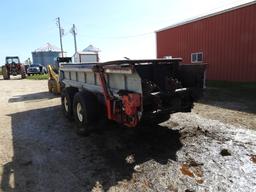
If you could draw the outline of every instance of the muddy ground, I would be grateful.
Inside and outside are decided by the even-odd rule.
[[[256,114],[241,102],[232,103],[210,102],[203,100],[195,105],[193,112],[185,114],[179,113],[172,116],[169,121],[162,124],[134,130],[114,125],[102,125],[104,130],[95,132],[88,137],[78,137],[73,130],[73,123],[64,118],[61,111],[59,98],[47,92],[47,81],[13,79],[8,81],[0,80],[0,191],[25,192],[35,191],[39,192],[56,191],[149,191],[248,191],[256,191]]]

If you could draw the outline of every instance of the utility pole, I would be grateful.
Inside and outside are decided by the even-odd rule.
[[[63,49],[62,40],[62,34],[63,36],[62,32],[63,33],[62,29],[63,30],[61,27],[60,23],[60,19],[58,16],[57,21],[57,25],[59,29],[60,43],[61,49],[62,57],[64,57]]]
[[[77,47],[76,36],[77,34],[75,24],[73,24],[73,25],[70,32],[73,34],[74,38],[75,54],[76,52],[77,54]]]

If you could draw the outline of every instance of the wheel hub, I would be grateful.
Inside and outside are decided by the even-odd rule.
[[[67,113],[69,111],[68,102],[66,97],[64,97],[64,106]]]
[[[82,107],[80,103],[77,103],[77,116],[80,122],[84,121],[83,120]]]

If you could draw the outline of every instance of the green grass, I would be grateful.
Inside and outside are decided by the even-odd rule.
[[[235,89],[233,90],[242,89],[256,89],[256,82],[238,82],[222,81],[208,81],[206,82],[207,86],[208,87],[212,87],[228,89]]]
[[[207,88],[209,88],[210,92],[214,92],[211,95],[217,99],[220,100],[232,99],[233,98],[237,100],[242,100],[240,99],[248,100],[253,99],[253,101],[255,101],[256,95],[256,82],[236,82],[218,81],[207,81]],[[226,96],[228,97],[223,97]]]
[[[36,75],[31,75],[26,77],[27,79],[32,80],[44,80],[48,79],[48,74],[40,74]]]

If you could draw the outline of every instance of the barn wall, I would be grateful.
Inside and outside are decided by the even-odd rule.
[[[190,23],[161,31],[156,33],[157,39],[157,57],[161,58],[165,56],[182,57],[183,59],[183,63],[191,63],[191,53],[198,52],[203,52],[203,62],[208,64],[207,75],[207,80],[249,81],[256,81],[256,21],[255,23],[256,15],[256,3],[248,6],[210,17]]]

